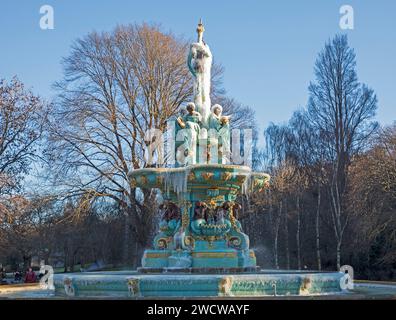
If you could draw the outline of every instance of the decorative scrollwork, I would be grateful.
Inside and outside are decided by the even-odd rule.
[[[228,239],[228,243],[230,247],[239,248],[242,242],[241,238],[237,236],[233,236]]]
[[[183,201],[182,208],[183,206],[182,223],[182,227],[185,231],[186,230],[189,224],[190,220],[189,213],[189,209],[192,205],[191,202],[187,201]]]
[[[193,237],[191,236],[185,236],[184,239],[184,245],[192,250],[195,248],[195,241]]]
[[[224,238],[223,236],[205,236],[195,235],[192,237],[196,240],[207,241],[213,241],[220,240]]]
[[[231,224],[234,230],[241,232],[241,231],[236,222],[237,222],[237,220],[234,215],[234,208],[238,208],[239,204],[234,203],[230,203],[229,216]]]
[[[201,175],[202,178],[206,181],[210,180],[214,175],[214,173],[212,172],[202,172]]]
[[[225,172],[223,172],[221,176],[221,179],[225,181],[227,181],[231,179],[232,177],[232,173],[227,171]]]
[[[137,278],[130,278],[127,280],[128,284],[128,288],[131,296],[134,297],[140,296],[140,290],[139,279]]]

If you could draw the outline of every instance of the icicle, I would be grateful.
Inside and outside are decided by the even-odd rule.
[[[172,191],[179,195],[180,194],[187,192],[187,182],[190,171],[188,168],[183,169],[185,170],[181,170],[166,172],[165,177],[165,192],[168,193]]]
[[[245,181],[244,182],[242,185],[242,189],[241,191],[243,196],[244,194],[247,198],[253,190],[253,183],[254,177],[253,175],[249,173],[246,177]]]

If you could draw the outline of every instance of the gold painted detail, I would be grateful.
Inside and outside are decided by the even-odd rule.
[[[247,176],[245,175],[238,175],[237,174],[236,179],[239,183],[242,183],[246,180]]]
[[[223,296],[230,296],[231,294],[231,290],[233,282],[233,280],[232,276],[227,276],[220,279],[218,287],[220,295]]]
[[[221,175],[221,179],[225,181],[227,181],[231,179],[232,177],[232,173],[230,172],[223,172]]]
[[[211,242],[224,239],[224,236],[199,236],[197,235],[193,237],[195,238],[193,239],[198,240]]]
[[[307,295],[311,292],[310,291],[312,284],[311,279],[309,277],[305,277],[302,281],[301,286],[300,284],[300,289],[299,291],[300,295]]]
[[[131,178],[130,180],[130,184],[132,188],[136,188],[137,186],[137,182],[135,178]]]
[[[202,171],[201,176],[205,181],[207,181],[213,177],[214,175],[214,173],[212,172],[203,172]]]
[[[164,176],[160,175],[159,175],[156,177],[157,185],[161,185],[159,186],[163,185],[164,180]]]
[[[139,278],[129,278],[128,280],[127,278],[128,287],[130,294],[133,297],[140,296],[140,289]]]
[[[188,181],[194,181],[196,178],[194,172],[190,172],[188,175]]]
[[[229,241],[229,245],[233,247],[238,247],[240,246],[242,242],[240,237],[236,236],[231,236],[233,237],[230,237],[228,241]]]
[[[253,181],[253,187],[256,188],[260,186],[261,186],[262,183],[263,182],[257,179],[256,179],[254,180]]]
[[[224,201],[224,195],[219,195],[214,197],[211,199],[211,200],[215,202],[219,202]]]
[[[140,182],[141,184],[146,186],[148,183],[148,179],[147,177],[142,175],[141,177],[140,175]]]
[[[169,256],[171,254],[167,252],[153,252],[151,253],[145,253],[145,257],[148,258],[165,258]]]
[[[202,20],[201,18],[199,22],[196,30],[198,34],[198,41],[199,43],[202,39],[203,34],[205,30],[204,27],[203,22],[202,24]]]
[[[191,236],[185,236],[184,238],[184,242],[185,246],[191,248],[189,249],[194,249],[195,247],[195,241],[193,237]]]
[[[190,254],[194,257],[201,258],[233,258],[237,256],[237,253],[235,252],[193,252]]]
[[[182,220],[182,227],[185,231],[189,225],[190,221],[189,213],[189,209],[192,205],[191,202],[187,201],[183,201],[182,204],[183,209]]]
[[[201,224],[201,228],[204,229],[217,229],[215,230],[222,229],[226,229],[227,227],[227,225],[225,224]]]
[[[231,206],[229,214],[231,224],[233,229],[239,232],[240,232],[240,230],[236,224],[236,220],[234,216],[234,205],[236,204],[232,203]]]

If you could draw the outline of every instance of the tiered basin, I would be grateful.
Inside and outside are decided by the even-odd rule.
[[[215,197],[217,202],[234,200],[239,192],[246,193],[255,190],[259,190],[267,186],[270,178],[268,174],[255,172],[252,172],[248,166],[212,164],[196,164],[185,167],[175,168],[145,168],[132,171],[129,175],[131,185],[136,187],[145,188],[156,188],[161,189],[166,197],[173,200],[183,199],[191,201],[204,201],[211,200]]]

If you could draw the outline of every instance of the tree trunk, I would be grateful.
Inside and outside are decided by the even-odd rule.
[[[66,243],[64,246],[64,271],[65,273],[68,272],[68,267],[69,251]]]
[[[29,255],[23,255],[23,260],[24,270],[27,270],[31,265],[31,256]]]
[[[344,228],[346,227],[347,221],[342,225],[341,217],[343,212],[342,209],[342,205],[341,200],[342,196],[339,189],[337,182],[335,182],[334,185],[335,191],[332,186],[331,191],[333,209],[332,212],[332,220],[335,234],[336,242],[336,258],[337,270],[339,270],[341,266],[341,246],[343,235]]]
[[[320,241],[320,226],[319,224],[320,220],[319,221],[320,216],[321,196],[321,190],[319,184],[318,186],[318,197],[317,201],[316,220],[315,226],[316,232],[316,252],[318,269],[319,271],[322,269],[321,262]]]
[[[279,269],[278,247],[279,228],[282,214],[282,201],[280,201],[279,204],[279,209],[278,216],[276,220],[275,228],[274,247],[274,255],[275,265],[276,269]]]
[[[285,241],[286,261],[286,269],[290,269],[290,258],[289,241],[288,225],[287,210],[287,206],[286,209],[284,213],[284,223]]]
[[[125,209],[124,213],[125,217],[124,226],[124,232],[123,251],[123,261],[125,265],[127,265],[129,261],[130,247],[130,228],[129,223],[130,221],[128,212]]]
[[[336,251],[337,259],[337,270],[340,270],[341,266],[341,240],[339,241],[337,241],[337,247]]]
[[[301,220],[300,207],[300,198],[301,197],[297,196],[296,204],[297,208],[297,230],[296,235],[297,251],[298,269],[299,270],[301,270],[301,256],[300,237]]]

